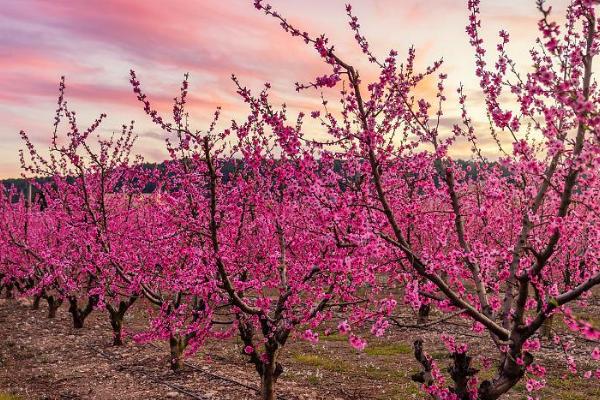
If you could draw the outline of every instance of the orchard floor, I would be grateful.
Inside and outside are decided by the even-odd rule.
[[[135,400],[158,399],[256,399],[257,377],[251,365],[245,362],[237,341],[210,343],[197,355],[188,359],[186,369],[177,375],[169,371],[166,343],[138,345],[129,340],[124,347],[112,347],[110,328],[106,315],[97,311],[89,317],[83,330],[76,330],[71,327],[70,316],[63,305],[55,320],[46,319],[45,303],[34,312],[28,300],[2,300],[0,304],[0,400],[59,399],[112,399]],[[315,346],[304,342],[291,343],[284,351],[282,362],[285,370],[278,385],[281,398],[289,400],[310,399],[419,399],[423,397],[409,376],[419,370],[410,345],[417,336],[425,339],[427,351],[445,368],[448,364],[447,353],[434,339],[440,332],[411,331],[397,332],[394,337],[380,342],[371,340],[365,352],[357,353],[347,343],[345,337],[335,335],[323,338]],[[565,360],[560,349],[545,342],[540,355],[549,369],[547,387],[539,394],[542,399],[590,400],[600,398],[600,382],[565,373]],[[596,344],[578,340],[575,355],[582,370],[600,366],[585,363]],[[126,320],[129,331],[138,332],[144,329],[144,308],[139,303]],[[471,355],[494,354],[486,347],[488,340],[471,338]],[[459,324],[444,323],[443,329],[456,334],[469,334],[469,330]],[[587,316],[597,326],[600,321],[600,308],[586,309]],[[508,399],[525,399],[527,394],[522,384]],[[559,331],[565,327],[557,323]],[[491,375],[492,370],[481,373]]]

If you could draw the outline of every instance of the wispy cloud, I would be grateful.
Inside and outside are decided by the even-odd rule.
[[[192,77],[190,109],[196,123],[203,124],[210,118],[215,107],[223,105],[226,118],[242,117],[246,109],[236,96],[230,77],[233,72],[247,85],[256,88],[266,81],[272,81],[277,100],[304,111],[314,107],[318,100],[299,97],[294,91],[294,82],[307,80],[327,70],[311,50],[300,41],[282,32],[277,22],[255,11],[251,0],[206,1],[188,0],[21,0],[3,2],[0,12],[0,121],[0,176],[18,175],[18,128],[32,131],[33,137],[41,139],[48,135],[47,127],[51,124],[59,78],[66,74],[68,98],[86,119],[91,119],[101,111],[109,114],[108,129],[133,119],[137,120],[141,139],[137,149],[152,159],[164,158],[164,152],[155,132],[141,111],[128,85],[128,70],[136,69],[157,107],[168,113],[184,72],[190,72]],[[355,1],[355,9],[376,53],[385,55],[392,46],[403,54],[408,46],[415,45],[418,51],[418,65],[423,66],[444,56],[450,92],[461,80],[477,88],[472,72],[472,57],[464,32],[467,14],[464,0],[374,0],[369,2]],[[361,59],[345,19],[344,4],[348,0],[308,1],[277,0],[272,2],[295,24],[315,34],[326,33],[345,56],[353,62]],[[485,37],[492,39],[502,26],[517,31],[521,40],[512,47],[523,58],[535,33],[535,8],[526,0],[484,0],[482,6],[483,16],[491,21]],[[426,81],[418,94],[424,96],[432,95],[436,81]],[[365,78],[373,75],[367,64],[360,64]],[[560,8],[567,0],[554,0]],[[448,105],[450,113],[455,105]]]

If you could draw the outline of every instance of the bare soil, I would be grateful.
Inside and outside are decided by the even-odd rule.
[[[73,330],[70,316],[63,305],[55,319],[47,319],[45,303],[35,312],[27,299],[13,300],[1,299],[0,304],[0,400],[33,399],[112,399],[135,400],[180,398],[185,399],[256,399],[257,374],[240,353],[241,343],[234,341],[208,343],[198,354],[189,358],[183,372],[175,374],[168,369],[168,349],[166,343],[136,344],[129,338],[123,347],[114,347],[107,315],[95,311],[85,322],[85,328]],[[280,398],[288,400],[313,399],[419,399],[423,397],[417,385],[409,377],[419,369],[413,357],[411,343],[416,337],[424,338],[428,352],[444,367],[448,366],[447,352],[435,339],[441,330],[461,336],[473,334],[457,320],[453,320],[427,331],[413,330],[393,331],[392,336],[380,341],[371,339],[366,350],[360,353],[350,348],[345,337],[337,335],[323,336],[316,346],[299,340],[285,347],[282,360],[285,370],[278,383]],[[563,350],[546,340],[539,355],[549,369],[546,388],[540,393],[542,399],[592,400],[600,398],[600,381],[566,373]],[[582,371],[600,366],[591,364],[589,353],[600,344],[577,339],[574,354]],[[143,304],[137,304],[126,318],[125,325],[130,332],[142,332],[146,318]],[[471,354],[476,359],[482,355],[493,355],[486,337],[477,338],[467,337]],[[600,321],[600,308],[588,308],[584,315],[596,325]],[[507,399],[526,399],[526,390],[522,384]],[[494,374],[491,370],[482,372],[486,377]],[[558,321],[555,328],[565,330]]]

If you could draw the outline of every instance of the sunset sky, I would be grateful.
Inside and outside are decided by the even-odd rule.
[[[102,131],[108,134],[133,119],[140,139],[135,150],[150,161],[159,161],[165,157],[162,133],[150,123],[135,99],[128,81],[128,73],[131,68],[136,70],[144,88],[166,115],[184,73],[189,71],[191,78],[190,111],[198,128],[204,127],[217,105],[223,106],[225,121],[232,118],[243,118],[246,108],[236,95],[230,76],[234,72],[245,85],[255,89],[267,81],[271,82],[278,101],[287,103],[292,109],[307,111],[317,106],[318,94],[306,92],[299,96],[294,90],[294,82],[307,80],[328,71],[311,48],[282,31],[276,21],[257,11],[250,0],[2,0],[0,17],[0,178],[19,176],[18,151],[21,146],[18,131],[24,128],[40,146],[49,141],[60,75],[66,75],[67,97],[72,109],[77,110],[83,128],[103,111],[109,114]],[[462,81],[467,88],[473,110],[480,110],[477,82],[473,73],[473,55],[464,32],[467,21],[466,0],[359,0],[352,2],[363,32],[369,39],[375,53],[383,56],[393,47],[403,55],[411,44],[416,47],[418,66],[423,67],[443,56],[450,91]],[[347,24],[344,5],[349,0],[275,0],[271,3],[295,25],[314,34],[325,33],[341,54],[353,61],[361,59]],[[482,0],[482,15],[488,50],[494,50],[498,30],[503,28],[509,31],[513,40],[509,48],[515,59],[527,67],[527,50],[535,44],[537,14],[534,0]],[[448,127],[456,114],[456,95],[451,91],[447,109]],[[551,0],[558,16],[562,13],[568,0]]]

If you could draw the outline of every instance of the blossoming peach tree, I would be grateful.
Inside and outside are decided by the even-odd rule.
[[[206,131],[191,131],[184,109],[187,93],[187,76],[173,107],[173,122],[167,122],[154,110],[133,70],[130,77],[133,89],[148,115],[167,134],[167,147],[172,159],[166,166],[162,204],[177,241],[186,245],[182,252],[190,255],[192,270],[186,280],[188,299],[200,298],[203,314],[195,321],[204,329],[191,329],[183,320],[183,327],[193,333],[196,345],[209,336],[220,338],[238,335],[243,344],[241,351],[254,366],[261,379],[261,394],[264,399],[275,399],[275,384],[284,369],[278,357],[290,337],[299,337],[312,342],[319,340],[316,328],[337,315],[334,310],[352,308],[367,301],[360,291],[367,284],[375,285],[375,266],[364,254],[373,247],[365,243],[364,247],[343,244],[336,232],[342,230],[351,236],[351,226],[334,209],[335,198],[328,197],[327,188],[338,185],[338,175],[328,170],[329,162],[316,160],[313,147],[303,146],[299,134],[302,116],[288,124],[285,111],[272,107],[268,99],[269,84],[257,96],[233,78],[240,96],[250,109],[247,119],[221,131],[217,130],[219,110]],[[364,348],[364,340],[354,334],[348,339],[357,348]],[[362,242],[357,230],[355,241]]]
[[[121,336],[123,315],[138,297],[142,289],[136,280],[131,278],[126,270],[137,262],[139,254],[126,246],[131,239],[128,235],[136,208],[136,199],[144,186],[144,175],[140,169],[130,165],[130,152],[136,137],[132,135],[133,125],[123,125],[122,130],[108,138],[90,139],[107,115],[101,114],[85,131],[79,128],[76,112],[70,109],[64,97],[65,86],[63,77],[61,84],[50,147],[45,151],[40,151],[31,141],[25,132],[20,132],[28,151],[20,153],[23,171],[33,176],[46,178],[46,182],[36,185],[44,200],[46,209],[40,213],[38,219],[46,220],[46,231],[44,240],[24,241],[19,245],[49,271],[40,281],[43,286],[52,281],[59,301],[68,300],[75,328],[82,328],[85,319],[95,307],[108,309],[114,333],[114,345],[122,344]],[[60,134],[62,120],[66,120],[66,136]],[[82,308],[78,303],[82,297],[86,300]],[[38,289],[43,292],[48,291],[44,286]],[[124,253],[129,257],[124,264]]]
[[[599,122],[596,85],[592,80],[592,62],[598,50],[599,37],[593,1],[584,0],[571,1],[563,28],[550,19],[550,8],[538,0],[540,38],[531,53],[532,69],[523,75],[508,54],[509,34],[501,30],[497,62],[490,70],[480,33],[479,0],[468,1],[469,21],[466,31],[475,52],[476,68],[490,122],[490,134],[497,144],[500,157],[495,163],[485,159],[480,147],[481,137],[467,111],[467,102],[462,87],[458,91],[462,122],[445,131],[440,121],[444,113],[446,75],[438,72],[442,64],[437,61],[422,74],[414,70],[415,51],[411,49],[405,63],[399,64],[396,50],[381,60],[372,52],[349,5],[346,12],[358,46],[371,65],[379,70],[378,78],[369,83],[362,81],[358,69],[346,61],[324,36],[315,37],[294,27],[269,5],[257,0],[254,7],[279,21],[284,30],[313,47],[332,72],[307,84],[297,84],[298,90],[340,87],[337,110],[324,99],[323,108],[311,114],[331,137],[321,156],[340,159],[350,177],[344,197],[347,209],[361,209],[367,218],[345,221],[352,227],[363,223],[394,257],[395,267],[385,273],[398,278],[383,280],[391,294],[394,282],[403,282],[405,302],[417,308],[426,303],[472,322],[474,332],[486,332],[498,353],[495,377],[479,380],[466,344],[457,342],[450,334],[441,336],[452,355],[453,365],[448,369],[452,383],[448,384],[435,361],[426,354],[422,340],[415,341],[415,355],[424,370],[413,377],[435,399],[498,399],[527,376],[527,390],[534,391],[543,386],[544,366],[535,363],[540,327],[556,313],[563,314],[570,329],[595,341],[600,333],[573,316],[568,306],[576,301],[585,305],[593,287],[600,283],[600,268],[598,262],[598,174],[600,163]],[[459,139],[470,142],[474,159],[468,168],[462,168],[451,152]],[[418,86],[424,79],[438,75],[436,102],[418,97]],[[583,376],[600,375],[600,370],[588,370]],[[566,358],[570,369],[577,369],[572,357]],[[599,358],[596,350],[590,357]]]

